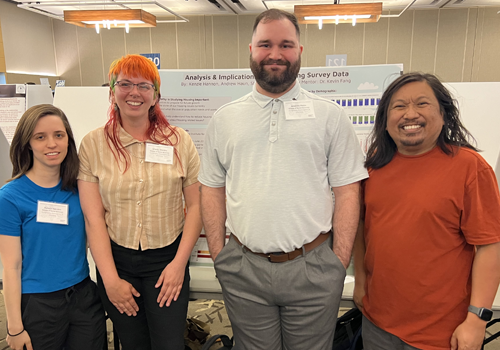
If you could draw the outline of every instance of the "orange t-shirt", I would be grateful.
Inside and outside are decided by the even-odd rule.
[[[367,274],[364,304],[365,316],[378,326],[414,347],[427,350],[449,349],[451,336],[457,326],[465,320],[470,299],[472,262],[474,258],[474,246],[500,242],[500,198],[497,182],[493,170],[479,154],[467,148],[456,149],[455,156],[447,155],[437,146],[432,150],[419,156],[407,156],[397,153],[389,164],[379,169],[372,170],[364,185],[365,215],[365,240],[366,244],[365,267]]]

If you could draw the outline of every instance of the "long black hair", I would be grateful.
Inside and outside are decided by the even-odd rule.
[[[402,87],[407,84],[414,82],[425,82],[431,87],[438,102],[443,116],[444,124],[437,140],[437,144],[445,154],[454,155],[454,149],[450,146],[466,147],[476,151],[479,150],[474,146],[476,142],[474,138],[461,122],[457,103],[453,98],[448,90],[435,75],[416,72],[411,72],[401,76],[391,83],[384,93],[379,104],[376,115],[375,125],[369,137],[370,146],[367,152],[367,156],[364,167],[376,169],[381,168],[389,163],[392,159],[397,150],[397,146],[386,130],[389,106],[393,95]]]

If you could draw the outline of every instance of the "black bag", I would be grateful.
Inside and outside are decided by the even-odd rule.
[[[363,346],[361,333],[362,329],[362,313],[357,308],[353,308],[337,319],[333,345],[333,350],[362,350]]]
[[[231,350],[233,347],[233,341],[232,337],[231,339],[226,335],[220,335],[220,334],[211,337],[207,340],[202,349],[203,350],[209,350],[212,345],[213,345],[220,339],[223,345],[224,346],[217,349],[218,350]]]
[[[198,350],[202,349],[202,345],[206,342],[210,334],[210,326],[206,323],[194,318],[188,318],[186,322],[186,326],[184,332],[184,337],[185,349],[194,350]]]

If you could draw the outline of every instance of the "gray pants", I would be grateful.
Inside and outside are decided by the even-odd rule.
[[[387,332],[373,324],[373,323],[364,316],[363,315],[362,328],[362,333],[364,350],[385,350],[389,349],[394,350],[420,350],[417,348],[409,345],[396,336]]]
[[[332,251],[332,237],[305,255],[284,263],[271,263],[266,259],[250,252],[231,239],[218,256],[215,262],[216,273],[221,284],[224,300],[233,330],[235,342],[234,350],[331,350],[336,320],[346,272],[338,257]]]

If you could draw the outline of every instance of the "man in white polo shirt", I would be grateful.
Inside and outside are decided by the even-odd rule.
[[[202,184],[202,212],[205,231],[235,337],[235,349],[271,350],[331,350],[334,330],[345,275],[359,218],[359,181],[368,176],[363,164],[363,156],[348,118],[337,104],[304,91],[296,80],[300,67],[302,48],[297,20],[291,13],[273,9],[260,14],[255,21],[250,52],[250,65],[256,80],[253,92],[220,108],[213,117],[207,130],[199,180]],[[233,234],[225,247],[226,228]]]

